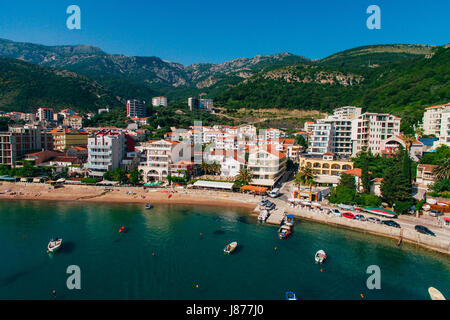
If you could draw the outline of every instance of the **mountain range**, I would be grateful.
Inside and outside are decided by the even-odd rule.
[[[131,57],[106,53],[99,48],[87,45],[65,46],[47,46],[0,39],[0,74],[0,109],[11,109],[30,110],[42,103],[59,106],[63,104],[82,110],[91,110],[106,105],[113,107],[124,104],[126,99],[135,98],[149,101],[153,95],[166,95],[172,102],[185,102],[187,97],[205,93],[216,100],[218,105],[226,107],[278,107],[328,110],[337,105],[354,103],[372,109],[396,109],[403,103],[407,106],[412,103],[436,103],[449,98],[448,47],[402,44],[374,45],[349,49],[318,60],[313,60],[289,53],[282,53],[271,55],[258,55],[252,58],[239,58],[219,64],[201,63],[185,66],[156,57]],[[385,94],[396,96],[405,94],[398,86],[394,86],[397,76],[405,80],[401,84],[409,97],[395,98],[393,103]],[[34,75],[35,90],[28,89],[29,78]],[[7,81],[6,74],[15,73],[15,82]],[[420,89],[420,99],[415,98],[414,86]],[[38,83],[40,73],[45,74],[41,79],[41,88]],[[42,89],[55,86],[54,90]],[[377,102],[386,103],[376,107]],[[51,93],[59,92],[54,98]],[[79,102],[77,96],[83,97]]]

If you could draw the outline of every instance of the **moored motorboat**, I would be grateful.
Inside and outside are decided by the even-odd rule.
[[[287,214],[285,217],[284,222],[284,224],[290,227],[294,226],[295,222],[295,216],[291,214]]]
[[[55,239],[51,239],[49,243],[48,242],[47,250],[48,254],[50,252],[54,252],[58,250],[61,246],[62,242],[62,239],[57,238]]]
[[[149,203],[147,203],[145,207],[146,210],[148,210],[154,207],[153,206],[153,205]]]
[[[315,259],[316,263],[318,263],[322,264],[324,260],[325,260],[327,256],[325,252],[322,250],[318,250],[320,251],[317,251],[315,255]]]
[[[263,222],[265,222],[269,215],[268,211],[266,210],[261,210],[261,211],[258,216],[258,221]]]
[[[284,225],[280,227],[278,231],[279,237],[281,239],[286,239],[290,234],[291,236],[292,230],[291,232],[291,227],[287,225]]]
[[[236,248],[238,244],[237,242],[233,242],[229,244],[224,248],[224,253],[227,254],[231,254]]]
[[[286,300],[298,300],[294,292],[286,292]]]

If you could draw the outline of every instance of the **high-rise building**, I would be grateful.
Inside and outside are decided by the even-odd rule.
[[[53,109],[49,108],[39,108],[37,112],[37,117],[39,120],[40,121],[53,121],[54,119],[54,114]]]
[[[188,99],[188,105],[191,111],[194,109],[199,109],[211,111],[213,108],[213,100],[211,99],[200,99],[191,97],[189,98]]]
[[[351,136],[353,147],[352,155],[354,156],[365,148],[368,152],[370,150],[374,154],[378,154],[384,151],[382,147],[384,140],[391,138],[391,137],[400,135],[400,128],[401,118],[389,114],[365,113],[352,120],[352,132]]]
[[[41,126],[31,125],[26,125],[22,126],[11,126],[7,132],[0,132],[0,164],[11,166],[15,165],[16,161],[20,159],[27,153],[44,150],[50,148],[50,141],[46,132],[42,130]]]
[[[146,105],[145,101],[142,101],[134,99],[132,100],[128,100],[127,103],[127,116],[133,118],[144,118],[146,115]]]
[[[423,119],[423,126],[424,134],[429,135],[435,135],[439,140],[435,141],[433,147],[435,148],[441,145],[445,145],[450,146],[450,104],[445,104],[443,105],[438,105],[427,108],[424,114]]]
[[[152,106],[157,107],[162,106],[167,107],[167,97],[163,96],[159,96],[161,97],[153,97],[152,100]]]

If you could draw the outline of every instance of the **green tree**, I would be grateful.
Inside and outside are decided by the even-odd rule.
[[[106,172],[105,173],[103,177],[106,180],[112,181],[116,181],[121,183],[125,183],[128,180],[125,169],[117,168]]]
[[[252,180],[252,174],[246,169],[244,168],[240,170],[238,175],[236,177],[236,181],[240,182],[243,185],[248,185]]]
[[[308,186],[309,186],[311,192],[313,186],[317,185],[316,184],[315,180],[317,176],[316,175],[311,167],[304,167],[299,169],[295,177],[295,182],[294,180],[295,185],[299,188],[301,185]]]
[[[340,176],[339,184],[337,185],[342,186],[352,190],[356,190],[356,185],[354,176],[344,173],[343,172]]]
[[[449,179],[450,177],[450,156],[449,158],[445,158],[440,160],[437,165],[438,166],[434,168],[433,173],[437,178],[442,179]]]
[[[129,176],[130,174],[129,181],[132,185],[136,185],[141,183],[143,179],[143,177],[142,172],[137,169],[133,169],[135,170],[131,170],[129,174]]]

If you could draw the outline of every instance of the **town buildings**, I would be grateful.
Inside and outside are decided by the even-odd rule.
[[[63,125],[74,129],[81,129],[83,126],[83,118],[80,116],[76,115],[72,115],[70,116],[66,116],[63,121]]]
[[[88,143],[88,133],[82,130],[78,130],[61,128],[56,128],[50,131],[50,133],[53,136],[54,150],[61,151],[65,151],[73,147],[86,147]]]

